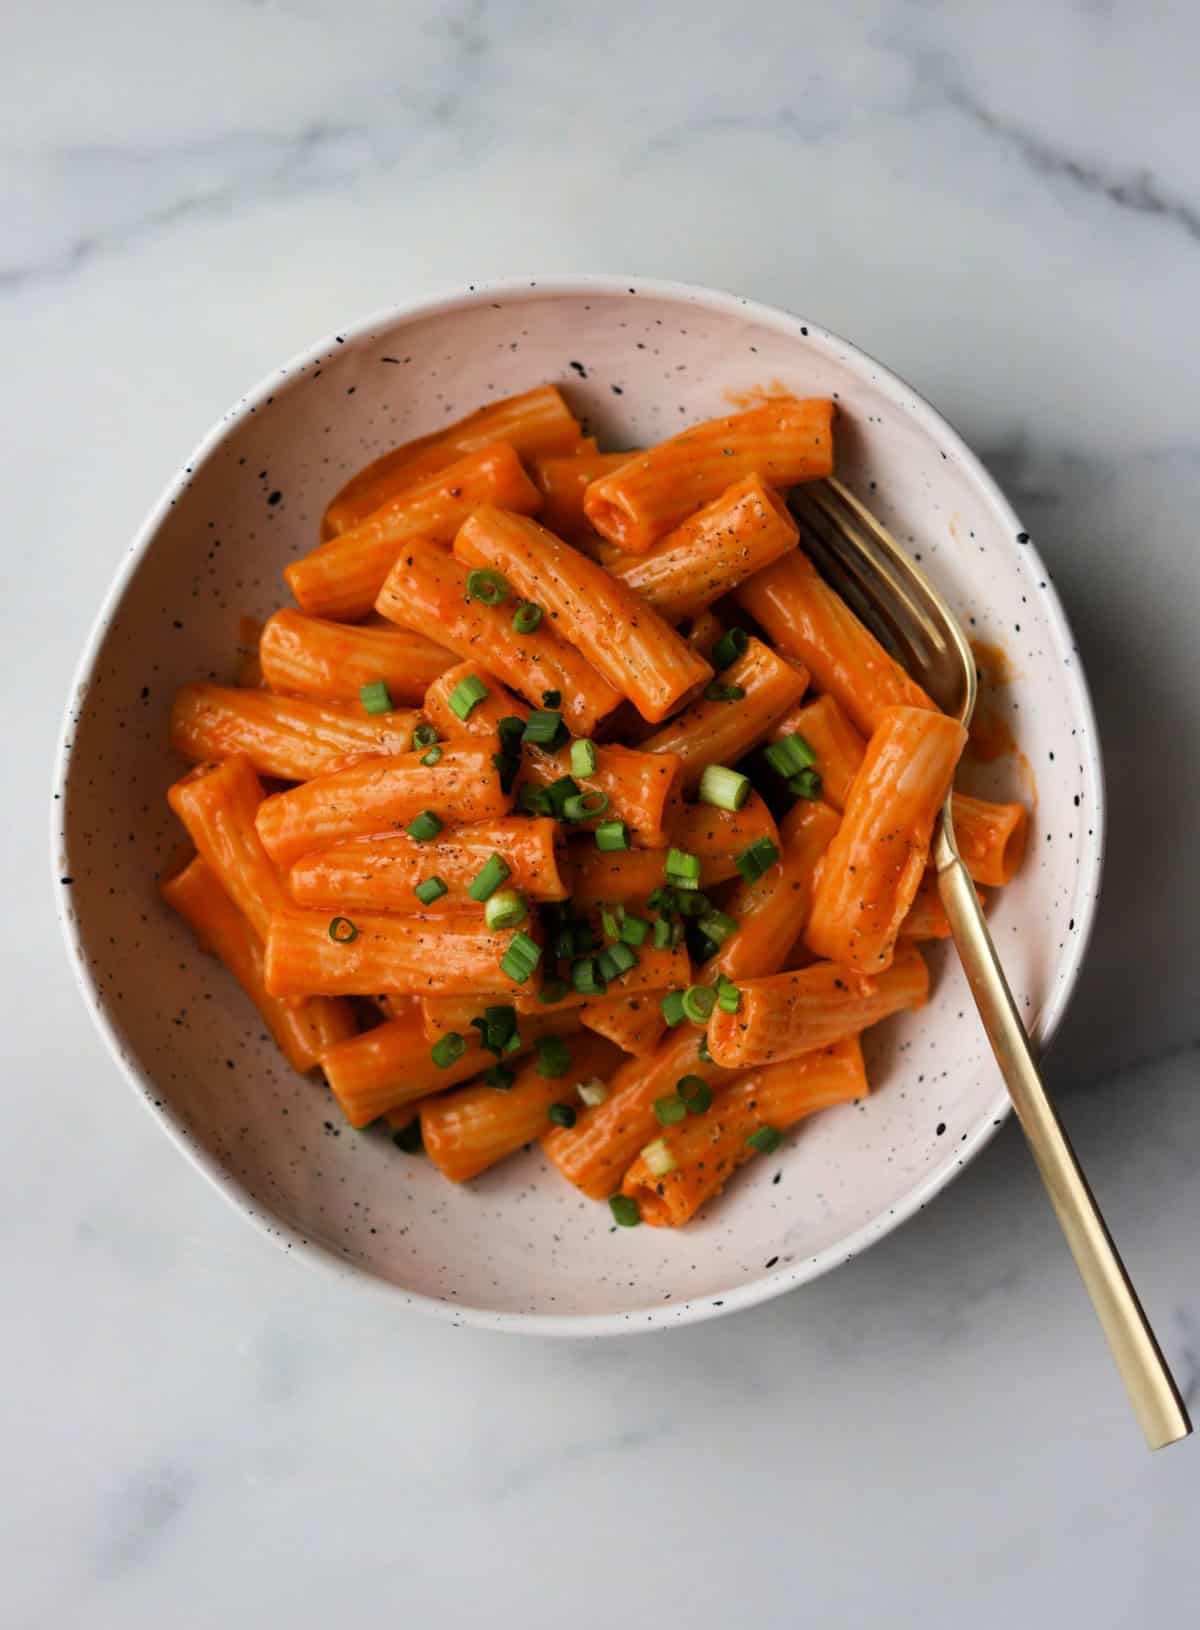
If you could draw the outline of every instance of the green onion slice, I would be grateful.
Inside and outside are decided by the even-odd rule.
[[[509,597],[512,591],[510,585],[501,573],[494,569],[473,569],[468,573],[466,587],[469,598],[490,606],[499,605]]]
[[[716,993],[710,986],[692,985],[683,993],[682,1006],[684,1015],[695,1024],[705,1024],[710,1016],[716,1003]]]
[[[525,983],[529,979],[541,960],[542,948],[525,930],[518,929],[514,934],[500,963],[501,970],[517,984]]]
[[[589,740],[579,739],[572,742],[570,752],[571,771],[576,776],[586,778],[595,774],[597,766],[597,755],[594,743]]]
[[[740,874],[748,882],[752,883],[765,874],[780,858],[780,851],[771,838],[764,836],[757,839],[736,857],[735,863]]]
[[[551,1035],[538,1038],[536,1045],[538,1075],[549,1078],[557,1078],[565,1074],[570,1066],[570,1051],[563,1037],[556,1035]]]
[[[729,666],[748,649],[750,636],[745,629],[735,626],[725,631],[715,643],[710,654],[711,665],[720,672]]]
[[[704,699],[709,702],[724,703],[739,701],[745,698],[747,693],[744,686],[713,681],[708,684],[703,693]]]
[[[531,633],[537,629],[543,620],[543,610],[537,603],[525,601],[517,606],[512,619],[512,627],[517,634],[526,634]]]
[[[653,1107],[656,1118],[661,1126],[667,1126],[678,1123],[684,1119],[687,1113],[687,1107],[679,1094],[671,1094],[655,1099]]]
[[[511,874],[511,870],[502,856],[497,853],[493,853],[469,885],[468,894],[471,900],[481,903],[489,901]]]
[[[747,1144],[759,1152],[767,1154],[771,1153],[778,1149],[783,1141],[782,1135],[775,1127],[768,1125],[763,1125],[747,1138]]]
[[[608,808],[609,798],[608,793],[597,789],[569,797],[565,800],[563,808],[564,817],[571,822],[579,822],[591,819],[603,813]]]
[[[671,991],[660,1000],[660,1007],[667,1024],[672,1028],[678,1027],[684,1020],[686,1016],[683,1004],[685,994],[681,991]]]
[[[448,886],[440,876],[434,875],[417,883],[414,887],[414,893],[417,899],[425,906],[431,905],[448,893]]]
[[[599,824],[595,830],[595,842],[598,849],[606,852],[627,851],[631,848],[629,829],[624,820],[612,820]]]
[[[765,759],[775,771],[786,779],[815,764],[817,755],[807,741],[798,733],[793,733],[769,744],[764,750]]]
[[[485,920],[487,928],[494,931],[518,927],[527,918],[527,909],[525,899],[517,890],[499,890],[487,899],[485,909]]]
[[[463,1056],[467,1048],[467,1039],[455,1030],[443,1035],[431,1048],[431,1059],[438,1068],[446,1068]]]
[[[752,790],[749,778],[737,771],[718,765],[709,765],[703,772],[698,791],[699,802],[734,813],[744,806]]]
[[[456,684],[448,699],[450,708],[460,720],[465,722],[475,707],[489,696],[488,688],[478,676],[473,674],[466,676]]]
[[[361,686],[359,694],[362,706],[369,715],[376,715],[393,711],[394,705],[387,684],[381,680]]]
[[[640,1212],[636,1199],[618,1193],[612,1196],[609,1201],[610,1210],[616,1224],[622,1227],[634,1227],[640,1223]]]
[[[329,922],[328,931],[330,939],[340,944],[349,944],[358,938],[359,931],[356,925],[349,919],[343,916],[336,916]]]

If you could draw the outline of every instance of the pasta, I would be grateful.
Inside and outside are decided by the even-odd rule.
[[[346,624],[310,616],[285,608],[273,614],[264,625],[258,644],[261,677],[272,691],[326,701],[359,703],[363,687],[383,682],[392,701],[419,705],[430,684],[455,662],[454,655],[417,632],[388,625],[378,627]]]
[[[910,944],[899,948],[889,968],[876,975],[859,975],[828,961],[795,970],[741,983],[739,1008],[733,1012],[717,1009],[708,1029],[708,1048],[716,1064],[732,1069],[743,1069],[788,1059],[839,1042],[900,1010],[923,1005],[928,995],[928,970],[919,952]]]
[[[558,632],[621,694],[628,698],[648,722],[658,723],[682,705],[712,677],[712,667],[668,625],[644,599],[603,568],[531,520],[487,506],[477,509],[458,531],[454,544],[455,556],[469,566],[496,568],[526,599],[540,605]]]
[[[312,997],[296,1003],[268,994],[264,978],[264,953],[262,940],[220,885],[212,868],[198,855],[160,886],[163,899],[188,922],[201,946],[223,961],[257,1009],[290,1066],[304,1074],[314,1069],[327,1049],[355,1034],[357,1027],[350,1004],[335,998]]]
[[[740,583],[797,545],[799,531],[781,497],[755,472],[729,488],[642,555],[618,557],[607,568],[672,623],[700,613]]]
[[[642,1220],[654,1226],[683,1226],[702,1205],[719,1193],[735,1170],[759,1151],[752,1138],[763,1129],[775,1132],[788,1128],[819,1109],[865,1097],[869,1091],[860,1043],[856,1036],[833,1046],[751,1072],[716,1092],[711,1109],[701,1116],[689,1116],[659,1133],[663,1154],[652,1160],[644,1150],[626,1171],[621,1192],[638,1202]]]
[[[327,538],[343,533],[424,478],[434,474],[463,457],[492,444],[506,444],[523,459],[545,454],[574,452],[581,440],[581,428],[554,385],[547,385],[489,405],[444,430],[403,445],[366,466],[344,485],[326,509],[321,534]]]
[[[885,710],[868,744],[864,760],[851,785],[842,819],[825,855],[810,914],[805,943],[814,953],[860,973],[874,973],[889,967],[898,934],[925,871],[933,825],[968,736],[961,723],[929,709],[898,707]]]
[[[815,571],[786,501],[786,488],[832,471],[834,404],[782,394],[637,451],[602,451],[552,383],[496,403],[384,454],[348,480],[325,509],[319,540],[283,573],[296,601],[259,623],[243,617],[229,671],[181,687],[171,708],[170,744],[192,767],[167,792],[195,853],[161,884],[162,899],[226,965],[294,1070],[320,1073],[346,1122],[359,1129],[379,1123],[453,1182],[465,1183],[536,1142],[552,1168],[620,1225],[684,1226],[746,1162],[811,1113],[867,1094],[861,1032],[928,999],[929,975],[917,945],[950,932],[929,860],[934,826],[966,740]],[[953,792],[954,831],[972,877],[990,890],[1012,879],[1028,841],[1027,810]]]
[[[531,1061],[519,1070],[508,1090],[498,1091],[485,1083],[468,1086],[426,1101],[421,1110],[421,1127],[425,1151],[443,1174],[457,1183],[469,1180],[535,1139],[552,1124],[548,1114],[555,1103],[574,1112],[580,1103],[577,1086],[609,1074],[620,1059],[620,1049],[597,1035],[575,1043],[568,1066],[562,1074],[547,1076],[540,1060]]]
[[[286,780],[307,781],[362,757],[409,752],[417,714],[395,710],[377,719],[367,715],[360,706],[273,695],[266,691],[195,683],[183,686],[176,695],[171,712],[170,743],[180,755],[202,764],[244,754],[259,774]]]
[[[562,695],[564,717],[572,730],[589,734],[603,717],[617,706],[621,696],[570,644],[541,623],[525,633],[514,627],[514,610],[502,604],[490,605],[469,595],[467,569],[435,545],[425,539],[407,546],[380,590],[376,608],[391,621],[419,630],[437,627],[439,639],[464,659],[474,658],[479,650],[486,651],[488,668],[536,707],[548,690]]]
[[[771,487],[785,487],[831,474],[833,404],[826,400],[780,399],[750,410],[696,425],[591,483],[584,497],[585,516],[599,533],[627,551],[644,554],[660,538],[739,479],[756,473]]]
[[[525,473],[515,452],[507,443],[497,443],[469,455],[413,485],[285,569],[285,578],[301,609],[309,614],[349,620],[365,617],[372,608],[390,570],[406,546],[417,538],[449,545],[459,525],[478,504],[494,502],[514,511],[534,513],[540,504],[540,496]]]

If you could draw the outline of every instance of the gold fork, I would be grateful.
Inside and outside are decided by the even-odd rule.
[[[1020,1123],[1148,1443],[1154,1450],[1186,1437],[1192,1431],[1186,1408],[1042,1081],[971,880],[956,846],[950,796],[946,797],[933,847],[939,889],[966,977]],[[790,505],[805,531],[804,545],[823,575],[943,710],[968,726],[976,703],[977,681],[974,657],[953,613],[923,573],[868,509],[837,480],[793,488]]]

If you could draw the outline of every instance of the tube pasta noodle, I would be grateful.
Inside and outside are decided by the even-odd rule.
[[[644,554],[662,536],[740,478],[756,473],[772,487],[784,487],[830,475],[833,467],[832,429],[833,405],[829,400],[780,398],[747,411],[695,425],[592,483],[584,497],[584,514],[598,532],[627,551]]]
[[[426,539],[407,546],[378,594],[377,609],[389,620],[419,630],[437,627],[439,640],[465,660],[484,650],[489,668],[536,707],[547,690],[559,692],[563,699],[564,717],[571,729],[588,735],[602,718],[616,707],[621,697],[565,639],[561,639],[545,622],[526,634],[514,629],[512,604],[487,605],[468,597],[466,568]]]
[[[646,554],[620,557],[609,564],[607,569],[650,603],[669,623],[696,616],[740,583],[796,546],[799,531],[779,494],[766,486],[756,472],[729,488],[670,533]]]
[[[922,1006],[928,996],[928,973],[921,955],[913,946],[901,946],[888,969],[874,976],[859,975],[830,962],[817,962],[805,968],[743,982],[740,986],[741,998],[737,1012],[715,1011],[708,1029],[708,1048],[715,1062],[728,1069],[743,1069],[787,1059],[836,1043],[903,1009]]]
[[[621,1192],[639,1202],[641,1219],[653,1226],[681,1227],[702,1205],[719,1193],[735,1170],[758,1152],[750,1139],[761,1128],[783,1131],[813,1113],[829,1106],[866,1097],[869,1090],[860,1043],[856,1036],[824,1049],[754,1071],[717,1092],[710,1112],[667,1128],[661,1135],[670,1163],[668,1170],[656,1172],[645,1153],[640,1154],[625,1174]]]
[[[925,871],[933,826],[968,735],[957,721],[927,709],[896,707],[883,712],[849,792],[843,817],[825,855],[810,914],[805,940],[812,953],[860,973],[875,973],[889,966],[899,932]]]
[[[744,583],[734,592],[739,604],[750,613],[782,652],[805,666],[820,690],[833,696],[859,730],[869,736],[884,709],[897,705],[932,708],[932,701],[884,649],[843,600],[824,581],[803,552],[796,549]]]
[[[513,449],[503,442],[475,452],[409,488],[285,569],[285,578],[302,610],[312,615],[352,620],[368,615],[394,563],[408,545],[419,538],[449,546],[458,527],[478,504],[495,502],[513,511],[535,512],[541,498],[526,475]]]
[[[455,661],[454,655],[417,632],[388,625],[380,627],[347,624],[309,616],[285,607],[266,620],[258,645],[261,672],[267,686],[273,691],[328,701],[359,702],[364,687],[383,682],[393,703],[420,704],[429,685]]]
[[[242,626],[228,666],[179,689],[170,714],[170,745],[194,766],[167,793],[196,853],[160,890],[244,988],[291,1065],[307,1073],[318,1064],[345,1119],[360,1128],[382,1119],[405,1150],[416,1151],[418,1125],[433,1166],[462,1184],[538,1140],[552,1168],[587,1197],[612,1204],[597,1223],[685,1225],[753,1153],[813,1111],[866,1094],[860,1032],[927,999],[929,976],[917,942],[945,937],[949,926],[928,861],[932,831],[964,743],[961,727],[940,712],[815,571],[786,502],[787,487],[833,470],[834,404],[782,394],[693,426],[659,445],[621,453],[597,446],[554,384],[543,384],[389,451],[352,477],[328,503],[319,539],[290,539],[285,579],[297,604]],[[956,840],[977,884],[1008,883],[1027,847],[1028,811],[954,791]]]
[[[198,854],[181,870],[161,884],[162,898],[188,922],[201,946],[223,962],[256,1007],[281,1051],[295,1070],[306,1073],[315,1068],[325,1050],[355,1034],[356,1025],[350,1004],[335,998],[313,997],[294,1003],[269,994],[264,981],[264,952],[261,938],[225,892],[209,866]]]
[[[463,746],[445,750],[435,765],[426,765],[421,751],[386,757],[371,757],[266,799],[257,814],[257,827],[264,847],[278,866],[290,866],[305,853],[390,827],[404,827],[423,814],[431,814],[441,823],[491,819],[508,813],[512,795],[505,793],[491,753],[484,748]]]
[[[323,775],[357,757],[409,752],[416,712],[400,710],[372,718],[360,706],[273,695],[264,690],[235,688],[206,683],[190,683],[176,693],[170,719],[171,744],[182,756],[201,763],[244,754],[259,774],[285,780],[306,781]]]
[[[307,854],[292,866],[288,881],[292,897],[301,906],[337,910],[420,912],[423,903],[415,891],[423,881],[435,876],[447,886],[441,904],[480,910],[469,898],[468,889],[492,854],[501,856],[510,873],[505,883],[535,900],[561,900],[568,892],[559,871],[556,847],[557,823],[550,819],[503,817],[447,826],[430,842],[419,842],[403,832],[384,833],[358,838]]]
[[[540,605],[556,629],[615,690],[629,699],[648,722],[659,723],[686,701],[712,677],[712,667],[639,595],[599,565],[533,521],[484,505],[461,526],[453,543],[456,557],[468,565],[499,570],[524,598]]]
[[[417,483],[467,456],[495,443],[507,443],[519,457],[532,459],[545,454],[574,452],[581,440],[580,427],[555,386],[547,385],[488,405],[446,429],[400,446],[359,471],[337,494],[326,509],[321,533],[325,539],[341,534]]]
[[[719,699],[700,699],[675,716],[663,728],[641,744],[644,751],[674,752],[683,762],[683,786],[689,791],[698,784],[707,765],[734,763],[767,735],[775,723],[797,702],[807,689],[808,675],[755,638],[742,656],[721,674],[719,684],[743,695],[722,694]]]
[[[426,1101],[421,1110],[421,1129],[426,1153],[442,1173],[456,1183],[468,1180],[535,1140],[552,1124],[548,1115],[553,1104],[564,1104],[573,1110],[579,1105],[578,1084],[609,1076],[621,1059],[620,1049],[601,1036],[579,1036],[567,1045],[568,1061],[562,1074],[547,1078],[536,1060],[520,1068],[511,1087],[503,1092],[480,1082]]]

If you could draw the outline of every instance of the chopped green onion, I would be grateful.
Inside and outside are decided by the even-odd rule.
[[[653,931],[653,944],[657,949],[670,948],[673,943],[673,931],[677,926],[660,917],[655,921]]]
[[[688,1019],[697,1024],[705,1024],[712,1012],[716,1002],[716,992],[709,986],[693,985],[684,992],[682,999],[683,1012]]]
[[[771,838],[764,836],[757,839],[736,857],[735,864],[742,877],[749,883],[755,882],[767,872],[780,858],[780,851]]]
[[[554,816],[554,810],[546,789],[526,783],[521,786],[517,795],[517,806],[524,813],[546,817]]]
[[[621,921],[619,937],[626,944],[636,948],[644,944],[650,932],[650,925],[645,919],[629,913],[625,913]]]
[[[520,766],[519,756],[514,756],[499,752],[491,756],[491,764],[497,771],[499,775],[501,792],[506,795],[511,792]],[[440,748],[435,750],[440,753]]]
[[[718,982],[717,995],[717,1004],[721,1011],[729,1013],[735,1013],[739,1010],[741,999],[741,989],[722,974]]]
[[[545,981],[539,993],[539,1001],[547,1005],[551,1005],[564,999],[569,993],[571,988],[565,980],[558,978],[553,978]]]
[[[460,720],[465,722],[475,707],[490,694],[487,688],[478,675],[468,675],[458,682],[448,699],[450,708]]]
[[[741,810],[753,788],[747,776],[721,765],[709,765],[703,772],[698,791],[699,802],[727,811],[734,812]]]
[[[494,931],[517,927],[526,920],[527,912],[525,898],[516,890],[501,890],[489,897],[486,902],[485,913],[485,922],[488,929]]]
[[[778,1149],[783,1141],[782,1135],[775,1127],[768,1125],[763,1125],[745,1140],[749,1146],[762,1153],[769,1154]]]
[[[525,983],[533,973],[541,959],[542,949],[532,937],[523,930],[518,929],[514,934],[500,963],[501,970],[516,983]]]
[[[407,1126],[394,1132],[392,1136],[393,1144],[405,1153],[417,1155],[423,1153],[423,1142],[419,1117],[417,1117]]]
[[[810,768],[790,777],[787,784],[790,791],[798,798],[810,800],[818,799],[822,794],[823,783],[821,775],[815,770]]]
[[[498,1057],[507,1052],[515,1051],[520,1045],[517,1015],[512,1005],[497,1004],[486,1007],[483,1016],[471,1021],[480,1031],[484,1047]]]
[[[484,1074],[484,1079],[487,1084],[498,1090],[506,1091],[511,1090],[516,1080],[516,1072],[501,1063],[497,1063],[489,1068]]]
[[[645,1160],[651,1174],[655,1177],[660,1178],[677,1169],[678,1162],[666,1143],[665,1139],[660,1137],[640,1151],[641,1157]]]
[[[414,728],[412,738],[413,748],[417,750],[426,749],[436,744],[440,739],[439,733],[435,726],[427,722],[420,722]]]
[[[619,906],[614,908],[606,905],[600,905],[600,915],[602,931],[606,939],[615,940],[621,937],[621,924],[624,910]]]
[[[654,888],[648,896],[646,903],[648,909],[668,914],[674,910],[676,901],[674,890],[667,885],[659,885]]]
[[[595,774],[597,766],[597,755],[595,745],[589,740],[579,739],[572,742],[570,752],[571,770],[574,775],[585,778]]]
[[[686,892],[679,895],[677,902],[677,908],[678,914],[686,918],[701,917],[712,909],[712,904],[707,895],[702,891],[697,890],[693,892]]]
[[[598,974],[596,960],[591,957],[580,957],[571,964],[572,983],[576,992],[585,995],[603,995],[607,988],[605,982]]]
[[[424,905],[428,906],[448,893],[448,886],[440,876],[434,875],[428,878],[424,879],[414,886],[414,893],[417,899]]]
[[[376,715],[393,711],[394,705],[387,684],[381,680],[361,686],[359,694],[362,706],[369,715]]]
[[[715,946],[720,947],[739,927],[735,918],[715,909],[699,919],[698,928]]]
[[[626,944],[618,942],[601,951],[597,959],[597,967],[602,978],[607,982],[614,980],[635,966],[638,960],[636,953]]]
[[[678,1123],[684,1119],[687,1113],[687,1108],[682,1098],[676,1093],[655,1098],[653,1107],[655,1115],[660,1125],[667,1126]]]
[[[490,606],[499,605],[509,597],[512,591],[510,585],[500,572],[490,569],[475,569],[468,573],[466,584],[467,593],[469,598]]]
[[[636,1200],[619,1193],[610,1197],[609,1204],[612,1215],[616,1224],[622,1227],[634,1227],[640,1223],[640,1211]]]
[[[510,756],[519,756],[525,721],[518,716],[509,716],[499,719],[497,729],[502,752]]]
[[[807,741],[798,733],[793,733],[769,744],[764,750],[764,758],[776,772],[785,778],[792,776],[816,763],[816,754]]]
[[[463,1056],[467,1048],[466,1037],[455,1031],[450,1031],[440,1037],[431,1050],[432,1061],[439,1068],[446,1068]]]
[[[562,700],[562,695],[560,690],[547,690],[542,693],[542,699],[543,707],[547,709],[557,709],[561,708]]]
[[[538,1038],[536,1045],[538,1075],[548,1078],[557,1078],[565,1074],[570,1067],[570,1052],[563,1037],[555,1034]]]
[[[665,864],[665,874],[669,883],[677,889],[692,890],[698,889],[701,870],[701,863],[699,857],[674,848],[669,848]]]
[[[481,903],[488,901],[511,874],[511,870],[501,855],[493,853],[469,885],[468,894],[471,900]]]
[[[693,1114],[705,1113],[712,1104],[712,1090],[709,1084],[701,1077],[694,1075],[687,1075],[679,1080],[676,1085],[676,1092],[688,1111]]]
[[[532,710],[524,727],[522,739],[525,744],[540,747],[548,751],[553,751],[564,745],[569,736],[560,711],[554,709]]]
[[[336,916],[329,922],[328,931],[330,939],[340,944],[351,944],[358,936],[359,930],[351,920],[343,916]]]
[[[596,1107],[608,1098],[608,1089],[606,1084],[597,1077],[593,1077],[586,1081],[577,1083],[576,1090],[583,1103],[588,1107]]]
[[[706,1030],[700,1037],[698,1048],[698,1057],[703,1063],[713,1064],[714,1062],[708,1046],[708,1039]]]
[[[422,756],[420,761],[422,765],[429,767],[435,766],[441,761],[443,754],[443,748],[439,745],[435,744],[426,751]]]
[[[714,681],[709,683],[703,692],[703,696],[706,701],[724,703],[739,701],[746,697],[746,689],[742,685],[722,683]]]
[[[672,991],[660,999],[660,1008],[669,1027],[676,1028],[681,1024],[686,1016],[683,1004],[683,991]]]
[[[711,664],[717,671],[721,671],[729,666],[748,649],[750,636],[745,629],[735,626],[723,632],[714,645],[710,654]]]
[[[527,601],[518,605],[512,619],[512,627],[517,634],[527,634],[536,630],[543,620],[543,609],[536,603]]]
[[[626,851],[631,847],[628,827],[623,820],[612,820],[599,824],[595,830],[595,842],[598,849],[605,852]]]
[[[563,814],[568,821],[578,822],[590,819],[603,813],[608,808],[609,798],[608,793],[597,789],[569,797],[564,801]]]
[[[575,1126],[577,1118],[576,1109],[572,1105],[557,1101],[550,1104],[547,1111],[548,1117],[552,1124],[569,1129]]]
[[[565,775],[554,782],[544,791],[548,806],[548,813],[557,819],[562,820],[566,818],[565,812],[568,801],[579,794],[578,785],[571,776]]]

